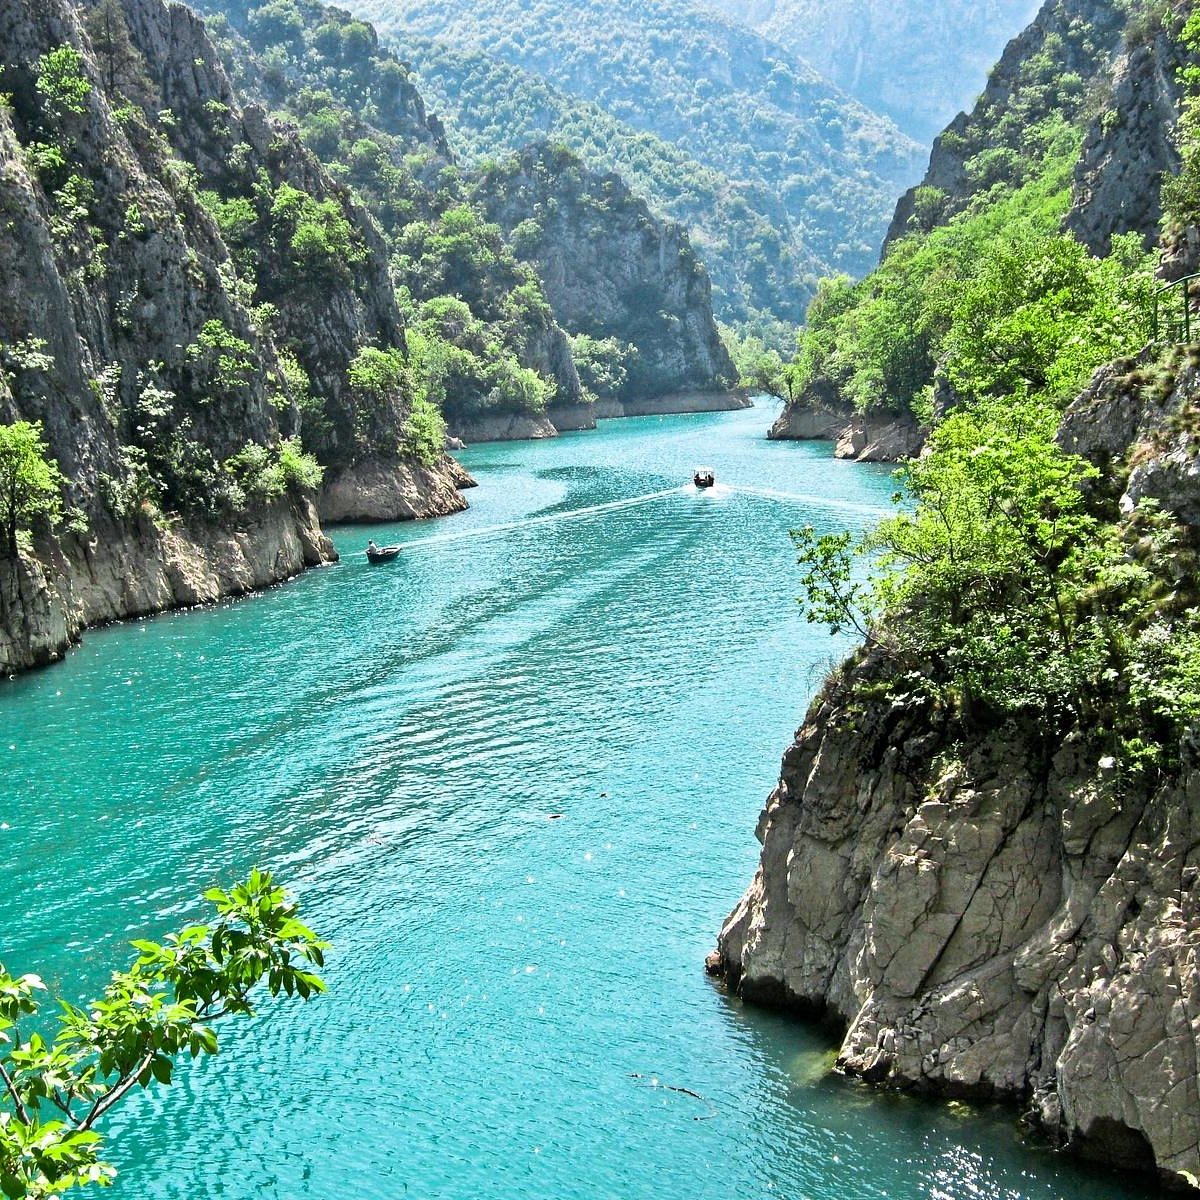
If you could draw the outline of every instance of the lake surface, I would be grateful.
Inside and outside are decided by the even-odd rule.
[[[394,565],[368,567],[365,530],[334,529],[344,562],[249,600],[90,633],[64,665],[0,686],[1,960],[13,971],[37,970],[72,997],[100,987],[131,937],[158,935],[201,912],[194,899],[206,887],[269,865],[302,900],[304,917],[333,943],[328,993],[311,1004],[271,1003],[252,1025],[226,1024],[218,1058],[181,1067],[175,1087],[137,1098],[113,1126],[118,1198],[685,1198],[1108,1200],[1153,1192],[1022,1145],[1010,1115],[880,1096],[828,1074],[832,1047],[820,1033],[729,1000],[704,976],[703,959],[757,864],[754,824],[806,703],[839,648],[800,614],[789,527],[858,528],[891,505],[887,471],[833,462],[825,445],[767,443],[768,411],[619,421],[553,442],[473,447],[462,458],[480,480],[467,515],[369,532],[410,546]],[[703,496],[685,484],[698,462],[714,465],[721,487]]]

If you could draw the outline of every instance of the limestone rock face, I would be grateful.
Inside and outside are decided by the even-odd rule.
[[[824,440],[837,441],[848,426],[853,415],[852,407],[835,403],[835,407],[816,403],[803,403],[787,404],[769,430],[768,438],[774,440]]]
[[[1047,101],[1037,99],[1037,89],[1046,90],[1040,62],[1043,51],[1052,54],[1056,73],[1077,76],[1097,89],[1107,90],[1111,67],[1123,43],[1127,14],[1120,0],[1046,0],[1032,22],[1009,43],[970,114],[961,112],[935,141],[925,178],[900,199],[883,247],[908,233],[917,214],[918,190],[935,188],[943,197],[938,224],[964,208],[977,188],[987,183],[973,178],[968,165],[981,150],[1018,149],[1021,129],[1003,121],[1004,113],[1023,104],[1044,105]],[[1055,101],[1070,121],[1086,110],[1085,88],[1073,99],[1055,93]],[[1101,207],[1092,209],[1097,236],[1106,235],[1100,217]]]
[[[264,587],[332,556],[311,497],[292,484],[282,499],[269,487],[241,486],[228,463],[247,449],[269,456],[285,438],[301,434],[335,474],[368,458],[363,448],[390,446],[394,472],[415,471],[406,493],[428,500],[420,516],[459,508],[454,470],[446,459],[438,486],[427,486],[399,449],[407,412],[398,398],[352,396],[345,368],[360,347],[398,345],[403,336],[382,240],[368,218],[290,133],[253,106],[242,108],[199,19],[186,7],[157,0],[123,0],[118,16],[128,40],[117,52],[97,51],[88,34],[91,0],[13,0],[0,6],[0,70],[14,103],[0,107],[0,203],[5,225],[0,242],[0,421],[41,421],[49,451],[69,480],[65,502],[81,535],[35,528],[32,553],[0,564],[0,670],[45,662],[89,624]],[[354,277],[323,288],[297,277],[295,262],[284,262],[280,238],[263,238],[257,257],[261,286],[278,288],[274,310],[251,309],[269,297],[249,287],[200,189],[222,189],[239,170],[270,189],[299,188],[315,203],[336,204],[361,254]],[[52,110],[34,84],[40,58],[63,47],[73,50],[86,88],[77,110]],[[327,407],[326,439],[306,428],[280,353],[290,343]],[[62,156],[61,167],[40,157],[36,147],[51,144]]]
[[[873,414],[855,414],[848,424],[837,436],[834,457],[862,462],[896,462],[919,454],[924,444],[928,431],[908,415]]]
[[[665,396],[732,391],[736,374],[713,319],[709,278],[682,227],[659,220],[615,175],[599,176],[587,170],[568,151],[537,144],[486,174],[478,193],[491,218],[512,235],[515,250],[532,264],[542,281],[556,320],[568,333],[615,339],[636,349],[625,384],[615,398],[622,403]]]
[[[872,1081],[944,1095],[1008,1100],[1070,1148],[1108,1161],[1152,1170],[1195,1187],[1200,1176],[1200,900],[1200,739],[1184,737],[1177,766],[1152,779],[1120,773],[1104,728],[1080,728],[1053,739],[1036,722],[972,725],[933,706],[926,693],[908,693],[883,655],[863,650],[828,681],[783,759],[780,780],[758,823],[763,856],[753,883],[720,932],[713,968],[745,997],[831,1017],[844,1031],[838,1061],[842,1070]],[[1191,526],[1200,525],[1200,452],[1192,433],[1200,406],[1200,363],[1183,352],[1172,376],[1153,378],[1146,363],[1122,362],[1102,369],[1065,414],[1059,443],[1121,479],[1113,464],[1130,464],[1122,507],[1149,496]]]
[[[1060,445],[1102,467],[1121,457],[1131,446],[1130,470],[1120,505],[1128,512],[1144,499],[1153,499],[1189,525],[1200,525],[1200,448],[1192,431],[1200,401],[1200,356],[1190,353],[1175,369],[1168,383],[1147,377],[1134,362],[1111,364],[1098,370],[1088,387],[1066,411],[1059,435]]]
[[[1177,172],[1180,160],[1173,136],[1178,118],[1179,93],[1177,73],[1181,65],[1179,44],[1160,31],[1150,42],[1122,52],[1116,63],[1109,99],[1088,130],[1075,172],[1072,207],[1065,228],[1096,255],[1108,254],[1113,235],[1137,231],[1149,247],[1156,241],[1161,216],[1160,187],[1163,176]]]
[[[419,464],[399,468],[394,461],[367,460],[347,468],[322,488],[319,501],[322,517],[329,522],[374,522],[416,519],[431,512],[450,513],[467,509],[467,502],[458,493],[459,488],[474,485],[474,480],[464,472],[458,477],[441,464],[431,467]]]
[[[1200,875],[1200,747],[1188,747],[1178,778],[1158,791],[1133,797],[1120,789],[1101,737],[1045,747],[1031,730],[1003,729],[964,744],[919,702],[854,703],[853,685],[869,681],[879,665],[867,659],[824,690],[784,758],[781,779],[758,824],[763,851],[759,873],[718,937],[719,966],[741,995],[832,1016],[846,1028],[838,1065],[867,1079],[954,1096],[1000,1098],[1019,1103],[1042,1125],[1080,1151],[1132,1166],[1154,1166],[1182,1181],[1200,1176],[1196,1011],[1200,989],[1200,912],[1193,890]]]
[[[894,462],[917,455],[923,447],[928,431],[910,415],[881,412],[859,413],[839,398],[832,387],[814,386],[795,401],[787,404],[771,427],[767,437],[773,440],[826,440],[834,442],[834,457],[864,462]]]
[[[478,442],[533,440],[556,437],[558,431],[547,414],[508,413],[481,416],[469,421],[457,423],[452,430],[453,434],[468,445]]]
[[[315,507],[308,501],[275,504],[235,527],[206,525],[161,529],[148,520],[124,530],[112,529],[85,537],[70,537],[38,547],[36,556],[0,561],[0,673],[9,673],[55,661],[90,626],[174,608],[211,603],[225,596],[246,594],[289,579],[307,568],[337,560],[336,551],[320,530]]]

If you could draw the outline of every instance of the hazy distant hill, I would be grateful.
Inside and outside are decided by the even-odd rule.
[[[592,165],[622,170],[632,186],[678,218],[694,224],[720,290],[718,301],[726,318],[765,308],[794,320],[816,270],[861,273],[874,263],[895,195],[919,174],[926,153],[888,120],[868,110],[776,44],[724,17],[679,0],[649,0],[634,9],[605,0],[532,0],[349,0],[354,11],[375,21],[417,70],[433,105],[444,104],[470,155],[512,149],[535,136],[561,136]],[[727,222],[716,218],[724,198],[747,209],[741,224],[750,230],[759,219],[779,240],[735,237],[719,248]],[[674,154],[692,176],[666,204],[674,171],[666,161]],[[635,134],[649,134],[673,148],[669,154],[654,146],[628,147]]]
[[[970,108],[1005,44],[1029,22],[1039,7],[1037,0],[705,0],[708,4],[789,48],[866,105],[891,117],[905,132],[922,142],[929,142],[958,111]]]

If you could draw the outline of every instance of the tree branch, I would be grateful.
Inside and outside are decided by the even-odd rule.
[[[107,1092],[96,1100],[88,1114],[76,1127],[81,1130],[90,1129],[96,1120],[122,1099],[137,1081],[142,1072],[148,1068],[158,1052],[151,1050],[144,1057],[135,1070],[125,1076]]]
[[[18,1119],[27,1124],[29,1120],[28,1112],[20,1095],[16,1088],[14,1083],[4,1064],[0,1061],[0,1078],[13,1101]]]

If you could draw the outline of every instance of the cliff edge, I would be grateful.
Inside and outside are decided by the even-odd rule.
[[[710,968],[745,998],[829,1018],[843,1031],[837,1066],[872,1082],[947,1096],[1003,1100],[1019,1106],[1029,1121],[1081,1154],[1122,1166],[1155,1170],[1171,1183],[1197,1187],[1200,1171],[1200,727],[1186,723],[1151,769],[1142,769],[1115,725],[1098,716],[1064,722],[1038,710],[1000,720],[945,703],[922,679],[940,670],[933,662],[914,675],[876,646],[855,655],[826,683],[783,759],[780,780],[759,821],[762,861],[752,884],[721,930]],[[1094,463],[1118,521],[1169,519],[1174,541],[1135,543],[1120,572],[1149,551],[1170,588],[1185,595],[1200,523],[1200,449],[1193,431],[1200,388],[1199,354],[1177,352],[1167,371],[1128,361],[1103,368],[1065,416],[1058,444]]]

